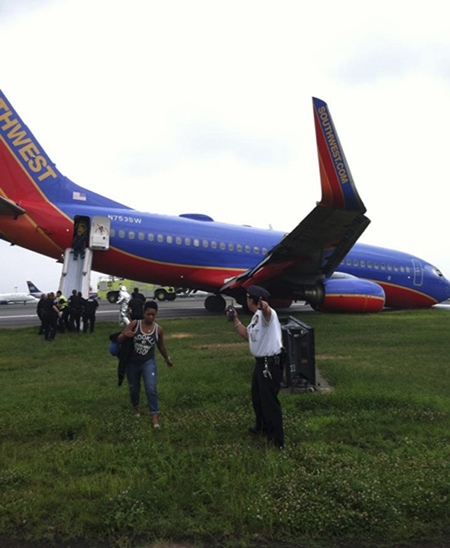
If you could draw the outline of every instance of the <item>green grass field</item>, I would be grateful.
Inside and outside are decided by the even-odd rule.
[[[148,413],[136,419],[129,404],[127,384],[117,387],[117,359],[108,354],[108,335],[118,329],[114,323],[98,323],[94,334],[64,334],[50,344],[37,335],[37,328],[0,330],[0,538],[32,543],[54,542],[57,546],[84,541],[86,546],[169,546],[171,542],[187,546],[220,546],[227,547],[276,546],[328,547],[332,546],[450,546],[450,374],[450,314],[445,310],[386,312],[375,315],[325,315],[313,313],[297,317],[315,328],[316,366],[334,389],[327,393],[281,393],[287,447],[282,451],[265,447],[264,440],[246,433],[253,420],[249,390],[253,362],[247,347],[224,317],[161,321],[166,334],[166,344],[175,365],[172,371],[159,359],[159,387],[162,428],[154,431]]]

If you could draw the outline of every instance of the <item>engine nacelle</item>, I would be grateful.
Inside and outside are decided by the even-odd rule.
[[[367,313],[379,312],[383,307],[385,303],[385,293],[381,286],[373,282],[353,277],[337,277],[323,280],[324,296],[322,303],[318,304],[311,303],[314,309],[319,311],[330,312]]]

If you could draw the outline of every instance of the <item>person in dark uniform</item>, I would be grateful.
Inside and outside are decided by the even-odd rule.
[[[83,305],[83,300],[80,292],[73,288],[71,296],[68,298],[69,304],[69,308],[70,312],[69,321],[71,331],[79,332],[80,330],[82,309]]]
[[[83,300],[83,310],[82,314],[83,324],[83,333],[88,333],[88,329],[91,334],[94,330],[95,323],[96,317],[96,311],[99,305],[98,301],[93,296],[89,296],[89,298]]]
[[[252,285],[247,288],[247,306],[253,314],[250,324],[246,327],[242,324],[234,308],[233,322],[240,336],[249,342],[250,353],[255,357],[255,365],[252,378],[251,391],[252,403],[256,419],[255,425],[249,428],[250,433],[267,435],[268,444],[281,449],[284,445],[283,419],[281,406],[278,396],[283,375],[282,330],[277,314],[268,304],[269,292],[260,286]]]
[[[145,298],[141,299],[138,292],[135,290],[132,294],[129,302],[128,303],[128,309],[129,315],[131,320],[136,320],[143,319],[143,310]]]
[[[36,310],[37,315],[40,321],[40,329],[39,327],[38,335],[40,335],[44,334],[44,303],[48,296],[44,293],[42,293],[38,302]]]
[[[145,300],[145,296],[140,292],[138,287],[135,287],[131,295],[132,298],[135,297],[139,298],[144,304]]]
[[[143,320],[134,320],[129,323],[118,337],[117,342],[122,344],[128,339],[133,339],[133,344],[126,365],[126,375],[129,383],[130,399],[136,416],[140,416],[140,391],[141,377],[143,380],[149,409],[154,427],[159,429],[159,406],[157,390],[157,371],[155,357],[155,346],[157,347],[169,367],[173,367],[173,363],[167,352],[164,341],[164,335],[162,327],[155,322],[158,306],[155,301],[147,301],[144,306],[144,315]]]
[[[60,315],[60,311],[55,303],[55,294],[52,292],[48,293],[43,305],[44,336],[46,341],[53,341],[56,335],[57,329],[58,319]]]

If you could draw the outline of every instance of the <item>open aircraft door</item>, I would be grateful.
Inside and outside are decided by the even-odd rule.
[[[74,231],[72,244],[72,248],[66,248],[64,255],[64,261],[59,288],[65,296],[70,295],[74,289],[82,292],[83,296],[87,298],[90,293],[90,278],[93,253],[99,251],[104,251],[109,249],[110,239],[110,219],[105,216],[93,216],[92,219],[87,216],[76,215],[74,219]]]
[[[103,216],[94,216],[92,220],[90,232],[90,240],[89,247],[93,250],[105,250],[109,249],[110,237],[110,218]]]

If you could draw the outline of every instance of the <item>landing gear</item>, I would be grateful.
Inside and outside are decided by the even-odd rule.
[[[217,313],[221,313],[225,311],[226,303],[225,299],[219,295],[209,295],[205,300],[204,304],[205,308],[208,312]]]

